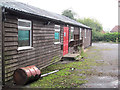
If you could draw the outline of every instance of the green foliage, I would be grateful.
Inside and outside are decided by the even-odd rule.
[[[68,10],[64,10],[62,13],[62,15],[63,15],[72,19],[76,19],[74,17],[75,13],[71,10],[67,9]]]
[[[54,59],[51,60],[51,63],[56,62],[60,60],[60,57],[56,56],[52,58]]]
[[[30,87],[35,88],[62,88],[81,88],[81,84],[83,84],[87,82],[86,77],[86,76],[91,75],[95,73],[95,70],[91,69],[91,66],[98,66],[102,64],[95,61],[96,60],[101,60],[100,49],[93,47],[89,47],[90,50],[86,52],[87,56],[86,57],[82,62],[80,61],[67,63],[63,64],[64,63],[59,63],[53,64],[43,69],[42,70],[42,74],[47,72],[51,72],[52,71],[57,70],[59,69],[60,71],[55,73],[42,78],[37,81],[34,82],[30,84]],[[74,70],[71,69],[74,68]],[[94,55],[93,53],[94,51]],[[91,48],[93,49],[90,49]]]
[[[103,30],[103,28],[99,21],[98,21],[95,19],[87,18],[83,18],[85,19],[78,19],[77,21],[88,26],[92,28],[93,31],[98,31],[99,32]]]
[[[93,32],[93,37],[92,38],[93,42],[100,41],[113,42],[120,42],[120,33],[117,32],[113,33],[107,33],[103,34],[99,32]]]
[[[85,73],[89,72],[86,70],[91,68],[88,66],[92,65],[92,64],[91,60],[84,60],[82,63],[81,61],[73,62],[64,64],[60,63],[62,64],[58,63],[60,64],[54,64],[47,67],[42,70],[42,74],[48,72],[59,69],[60,71],[55,73],[42,78],[35,82],[34,82],[29,86],[33,87],[48,88],[69,88],[80,87],[80,85],[85,83],[88,82],[84,79],[86,78]],[[70,69],[73,68],[74,68],[74,70]],[[82,76],[79,75],[82,74]],[[85,70],[87,71],[84,71]]]
[[[104,41],[111,42],[109,41],[116,42],[120,42],[120,33],[116,32],[114,33],[108,33],[104,34],[103,42]]]
[[[92,41],[94,42],[99,41],[103,41],[104,37],[104,34],[103,34],[99,32],[93,31],[92,34]]]
[[[85,53],[82,47],[81,49],[81,55],[80,53],[81,57],[82,59],[85,55]]]
[[[103,37],[103,34],[100,33],[103,29],[102,25],[99,23],[100,22],[94,19],[89,18],[85,18],[83,19],[78,19],[77,21],[86,25],[92,28],[92,41],[101,41]]]
[[[86,53],[85,53],[83,48],[79,46],[78,45],[77,49],[78,47],[79,55],[75,57],[76,62],[77,61],[83,59],[85,56],[86,58]]]
[[[87,18],[83,18],[85,19],[78,19],[77,21],[86,25],[92,28],[92,41],[94,42],[99,41],[103,41],[112,42],[110,41],[115,42],[120,42],[120,33],[114,32],[116,33],[108,33],[102,34],[101,32],[103,29],[102,25],[97,21],[98,20]]]

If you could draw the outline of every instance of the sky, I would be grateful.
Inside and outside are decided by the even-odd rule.
[[[51,12],[52,12],[56,13],[61,14],[64,10],[69,9],[73,10],[77,15],[76,17],[79,18],[92,18],[97,20],[102,24],[104,32],[105,31],[109,31],[116,25],[118,25],[118,0],[15,0],[18,1],[37,7]]]

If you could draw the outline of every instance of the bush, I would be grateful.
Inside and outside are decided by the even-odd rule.
[[[104,36],[103,42],[104,41],[110,42],[110,41],[114,42],[118,42],[118,34],[120,33],[114,32],[116,33],[106,33]],[[119,41],[120,43],[120,40]],[[120,36],[120,35],[119,35],[119,36]]]
[[[117,32],[113,33],[108,33],[102,34],[99,32],[94,32],[93,30],[93,42],[98,41],[104,41],[111,42],[109,41],[116,42],[120,42],[120,33]]]
[[[104,35],[103,34],[99,32],[93,31],[92,38],[93,42],[99,41],[103,41]]]

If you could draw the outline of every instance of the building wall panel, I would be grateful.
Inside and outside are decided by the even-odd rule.
[[[33,44],[33,48],[32,49],[24,50],[17,50],[18,48],[18,29],[17,18],[19,17],[11,15],[7,15],[6,18],[6,20],[4,24],[5,38],[4,43],[6,44],[4,45],[5,51],[5,81],[6,83],[10,81],[12,81],[13,75],[14,70],[15,70],[20,67],[23,67],[31,65],[35,65],[39,68],[42,68],[46,66],[55,62],[57,61],[55,60],[60,60],[62,54],[61,53],[61,45],[59,44],[55,45],[54,42],[54,26],[55,24],[51,22],[50,25],[44,25],[44,21],[34,20],[31,19],[32,23],[33,41],[32,46]]]

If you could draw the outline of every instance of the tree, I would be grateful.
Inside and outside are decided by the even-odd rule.
[[[102,41],[103,39],[103,34],[101,32],[103,29],[102,25],[97,21],[98,20],[87,18],[83,18],[85,19],[78,19],[77,21],[86,25],[92,28],[92,40],[95,41]]]
[[[95,31],[101,32],[103,29],[102,25],[97,21],[98,20],[87,18],[83,18],[85,19],[78,19],[77,21],[86,25],[92,28],[94,32]]]
[[[72,10],[66,9],[68,10],[64,10],[62,13],[62,15],[63,15],[72,19],[76,19],[74,18],[75,14]]]

